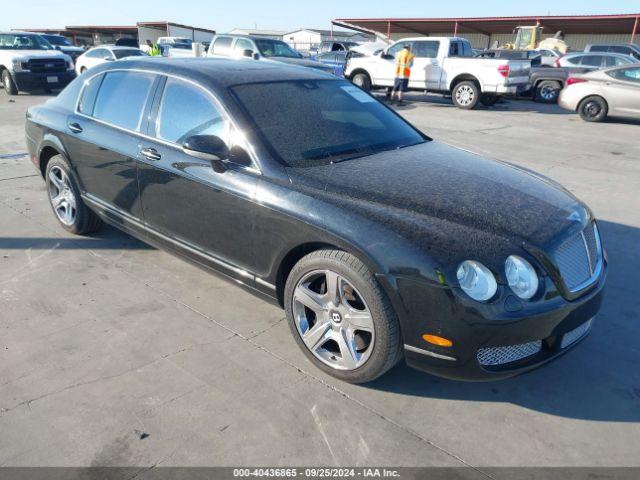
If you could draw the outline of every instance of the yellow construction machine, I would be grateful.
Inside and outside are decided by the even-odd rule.
[[[559,31],[551,38],[542,39],[543,26],[538,25],[533,26],[518,26],[513,30],[516,35],[514,43],[507,43],[502,47],[506,49],[523,50],[536,50],[543,49],[554,50],[563,54],[567,52],[568,47],[562,38],[563,34]]]

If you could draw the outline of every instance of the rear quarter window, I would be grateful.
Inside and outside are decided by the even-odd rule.
[[[139,131],[142,114],[156,76],[150,73],[121,71],[106,73],[98,92],[93,111],[93,117],[122,128]]]
[[[231,46],[233,39],[232,37],[220,37],[215,40],[212,46],[212,53],[218,55],[230,56],[231,51]]]
[[[93,110],[99,89],[105,75],[101,74],[90,79],[81,92],[78,104],[78,112],[89,116],[93,116]]]

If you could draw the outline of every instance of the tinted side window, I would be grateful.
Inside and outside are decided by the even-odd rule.
[[[230,49],[233,38],[231,37],[220,37],[215,40],[213,47],[213,53],[219,55],[223,55],[228,56],[230,53]]]
[[[580,61],[580,65],[588,66],[593,67],[599,67],[602,65],[603,61],[603,56],[599,55],[584,55]]]
[[[419,41],[414,43],[414,47],[413,52],[417,58],[436,58],[438,53],[439,45],[439,41]]]
[[[82,91],[80,100],[78,106],[78,111],[83,114],[90,116],[92,116],[95,102],[100,86],[104,77],[105,76],[101,74],[92,78]]]
[[[605,45],[595,45],[590,47],[589,51],[594,52],[606,52],[608,51],[608,47]]]
[[[470,43],[466,42],[461,42],[462,46],[462,56],[465,57],[473,57],[473,51]]]
[[[228,136],[228,122],[211,97],[198,87],[180,80],[168,78],[165,87],[157,121],[157,137],[169,142],[181,144],[189,137],[195,135],[215,135],[226,141]]]
[[[460,44],[459,42],[451,42],[450,45],[449,56],[454,57],[459,56],[461,55],[461,51]]]
[[[93,116],[96,118],[120,127],[132,130],[139,130],[140,122],[144,107],[155,79],[154,75],[145,73],[119,71],[106,73],[96,99]]]
[[[612,46],[610,49],[611,52],[626,54],[631,54],[631,48],[626,46]]]
[[[566,59],[567,62],[571,64],[576,65],[580,64],[583,57],[579,56],[574,56],[576,57],[570,57]]]
[[[608,74],[617,79],[621,80],[634,82],[640,84],[640,67],[636,67],[632,68],[628,68],[616,70]]]

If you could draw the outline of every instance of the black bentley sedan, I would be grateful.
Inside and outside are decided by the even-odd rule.
[[[62,227],[76,234],[89,234],[105,221],[149,243],[181,255],[242,285],[284,307],[295,340],[315,366],[347,382],[366,382],[378,377],[404,358],[409,365],[448,378],[479,380],[503,378],[531,369],[567,351],[588,333],[601,304],[607,262],[595,219],[590,209],[557,184],[530,171],[459,150],[430,139],[377,100],[346,81],[315,70],[275,63],[209,59],[125,60],[96,67],[71,83],[57,98],[27,111],[26,135],[31,158],[45,180],[49,201]]]

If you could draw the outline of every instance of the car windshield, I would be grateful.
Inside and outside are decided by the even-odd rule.
[[[428,140],[410,125],[374,98],[349,82],[338,80],[295,80],[238,85],[232,88],[232,92],[245,111],[251,123],[272,153],[285,165],[293,167],[308,167],[328,164],[422,143]]]
[[[56,35],[44,35],[43,37],[51,44],[57,46],[72,46],[71,42],[67,39],[64,37]]]
[[[138,49],[116,49],[118,50],[113,50],[113,53],[116,59],[120,59],[128,57],[137,56],[146,56],[146,54],[140,50]]]
[[[255,42],[261,54],[265,57],[276,57],[297,58],[301,58],[301,55],[284,42],[275,40],[263,39],[256,39]]]
[[[0,49],[7,50],[53,50],[54,48],[49,42],[39,35],[17,34],[0,34]]]

